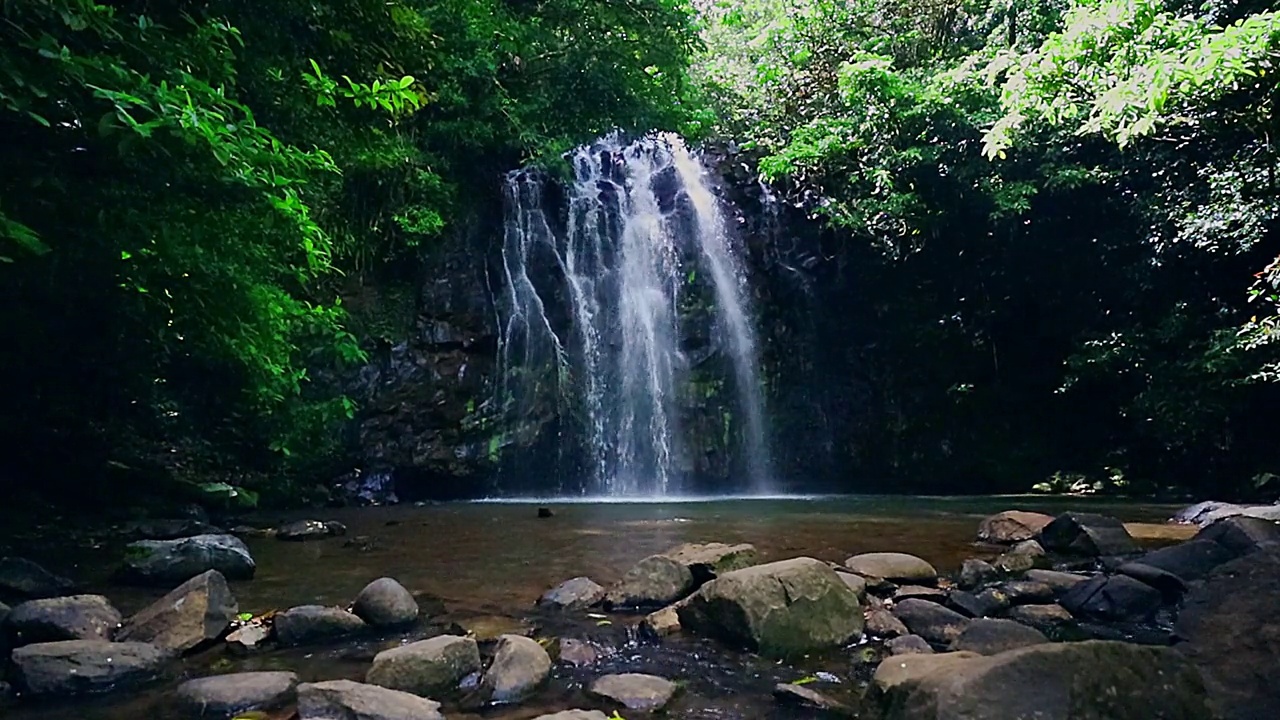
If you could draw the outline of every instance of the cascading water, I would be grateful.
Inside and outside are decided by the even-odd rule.
[[[569,154],[573,175],[561,204],[549,199],[554,184],[539,172],[517,171],[507,177],[503,266],[506,286],[501,308],[502,405],[510,417],[522,417],[554,395],[560,416],[569,417],[583,449],[584,491],[608,495],[665,495],[678,492],[695,452],[682,425],[701,394],[731,386],[732,410],[723,410],[722,444],[736,455],[733,471],[745,475],[748,491],[766,493],[770,469],[765,416],[745,273],[704,167],[678,136],[663,133],[629,143],[614,135]],[[701,388],[693,378],[707,376],[719,357],[725,372]]]

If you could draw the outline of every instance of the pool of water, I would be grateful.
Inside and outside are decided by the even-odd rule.
[[[946,573],[968,558],[992,552],[974,545],[977,522],[987,514],[1013,508],[1056,513],[1070,508],[1111,514],[1129,523],[1151,523],[1154,530],[1178,508],[1174,506],[1078,498],[817,496],[797,498],[711,498],[590,503],[581,499],[538,499],[316,511],[249,518],[263,524],[303,517],[341,521],[349,528],[346,536],[299,544],[264,538],[246,540],[259,566],[255,580],[232,584],[242,611],[260,612],[303,604],[346,605],[368,581],[385,575],[397,578],[412,592],[440,599],[445,612],[440,622],[470,622],[479,616],[497,616],[539,627],[543,633],[589,637],[618,650],[602,669],[648,671],[691,679],[674,716],[689,718],[791,718],[768,698],[773,682],[796,678],[821,665],[854,685],[859,671],[847,657],[824,658],[812,667],[789,667],[725,653],[695,640],[676,640],[657,645],[630,642],[626,618],[606,628],[580,617],[575,621],[538,616],[532,605],[544,590],[569,577],[585,574],[605,585],[619,578],[634,561],[685,542],[753,542],[765,561],[804,555],[837,562],[860,552],[899,551],[920,555]],[[251,669],[289,668],[307,679],[360,678],[374,653],[401,640],[396,636],[320,648],[272,652],[246,659],[231,658],[217,648],[185,661],[170,682],[129,698],[10,708],[5,717],[27,720],[79,717],[88,720],[179,720],[165,706],[166,691],[182,676]],[[98,540],[71,547],[30,548],[27,554],[83,582],[87,591],[108,595],[127,616],[163,592],[115,585],[110,576],[121,553],[121,542]],[[519,719],[580,704],[579,685],[603,670],[559,669],[542,702],[523,708],[489,709],[482,716]],[[554,517],[538,518],[537,507],[551,507]]]

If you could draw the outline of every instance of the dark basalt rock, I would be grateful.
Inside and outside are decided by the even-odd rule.
[[[1095,514],[1070,512],[1060,515],[1042,529],[1039,538],[1040,544],[1049,551],[1094,557],[1127,555],[1138,552],[1139,548],[1121,522],[1114,518]]]
[[[918,635],[932,643],[946,645],[953,641],[967,625],[971,621],[964,616],[937,603],[921,600],[913,599],[904,601],[895,605],[892,612],[913,634]]]
[[[1236,516],[1219,520],[1205,527],[1194,537],[1192,541],[1205,540],[1215,542],[1236,555],[1244,555],[1258,550],[1273,549],[1280,549],[1280,523],[1254,517]]]
[[[13,603],[27,600],[57,597],[71,594],[74,590],[74,583],[66,578],[54,574],[32,561],[15,557],[0,558],[0,600]]]
[[[1108,621],[1143,621],[1151,619],[1162,604],[1162,596],[1159,591],[1144,583],[1124,575],[1110,576],[1099,576],[1077,585],[1063,595],[1059,604],[1074,615]]]

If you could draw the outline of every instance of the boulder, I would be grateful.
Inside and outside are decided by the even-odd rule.
[[[619,582],[610,589],[604,601],[610,606],[630,608],[661,607],[681,599],[694,589],[695,584],[692,573],[688,567],[665,555],[655,555],[643,559],[629,570]]]
[[[910,654],[935,654],[934,650],[930,644],[920,636],[908,634],[888,640],[884,645],[890,656]]]
[[[1202,525],[1207,525],[1229,517],[1250,517],[1275,522],[1280,522],[1280,503],[1270,505],[1228,506],[1206,513],[1203,517]]]
[[[454,690],[463,678],[482,669],[477,642],[472,638],[444,635],[404,645],[377,653],[365,681],[371,684],[424,696]]]
[[[1000,572],[1012,575],[1020,574],[1037,567],[1047,567],[1049,563],[1046,551],[1036,540],[1026,540],[1016,544],[994,562],[995,568]]]
[[[169,540],[205,534],[222,534],[223,530],[212,525],[205,521],[193,518],[143,520],[126,525],[123,529],[124,534],[131,538],[153,540]]]
[[[866,614],[865,632],[873,637],[884,638],[893,638],[909,634],[907,627],[888,610],[876,609]]]
[[[1005,617],[1033,628],[1045,633],[1053,633],[1074,624],[1076,620],[1068,611],[1057,603],[1040,605],[1024,605],[1011,608],[1005,613]]]
[[[920,679],[935,672],[945,673],[948,669],[959,666],[969,660],[983,657],[974,652],[946,652],[944,653],[904,653],[885,660],[877,669],[873,677],[873,685],[883,693],[891,691],[903,685]]]
[[[632,673],[603,676],[590,684],[588,690],[589,694],[620,705],[628,710],[640,712],[652,712],[660,710],[668,704],[677,691],[677,686],[667,679],[651,675]]]
[[[1009,650],[1032,645],[1049,642],[1048,638],[1037,630],[1012,620],[981,618],[969,623],[949,646],[952,651],[969,651],[984,655],[992,655]]]
[[[274,623],[275,634],[281,645],[286,647],[326,641],[356,633],[366,629],[367,625],[357,616],[340,608],[314,605],[307,605],[292,608],[275,616]]]
[[[607,592],[605,588],[584,576],[580,576],[565,581],[543,594],[537,604],[541,607],[559,610],[572,611],[582,610],[597,605],[604,599]]]
[[[578,710],[577,709],[563,711],[552,714],[541,715],[533,720],[609,720],[608,716],[599,711],[593,710]]]
[[[15,557],[0,558],[0,600],[11,602],[21,602],[26,600],[51,598],[71,594],[75,586],[70,580],[52,573],[32,561]]]
[[[529,638],[517,635],[504,635],[499,640],[492,663],[485,672],[481,681],[482,691],[489,700],[496,703],[517,703],[536,693],[549,677],[552,665],[549,655],[539,643]]]
[[[179,707],[191,717],[223,720],[236,717],[250,711],[271,711],[291,704],[294,700],[299,679],[293,672],[243,672],[195,679],[184,682],[178,686],[175,694]]]
[[[1053,517],[1039,513],[1014,510],[1003,512],[983,519],[979,526],[978,537],[980,541],[1004,544],[1011,544],[1035,538],[1043,527],[1052,521]]]
[[[1207,539],[1192,540],[1152,551],[1137,559],[1136,562],[1167,572],[1180,578],[1184,583],[1201,579],[1218,566],[1233,558],[1233,553],[1221,544]]]
[[[686,566],[693,576],[696,584],[701,585],[725,573],[751,566],[757,563],[757,552],[754,546],[747,543],[732,545],[717,542],[702,544],[687,543],[667,551],[663,554]]]
[[[894,606],[893,613],[913,634],[921,636],[929,642],[944,645],[951,643],[971,620],[964,616],[937,603],[921,600],[906,600]]]
[[[1010,605],[1040,604],[1053,602],[1055,595],[1052,588],[1046,584],[1030,580],[1022,580],[1018,581],[1009,581],[999,585],[996,590],[1004,595]]]
[[[298,703],[298,720],[444,720],[444,716],[439,712],[439,703],[409,693],[346,680],[337,680],[325,682],[302,684],[297,687]]]
[[[1034,569],[1026,572],[1024,576],[1026,580],[1044,584],[1051,588],[1055,595],[1060,595],[1081,582],[1088,580],[1090,576],[1081,574],[1042,569]]]
[[[1139,549],[1133,539],[1120,521],[1114,518],[1095,514],[1069,512],[1058,516],[1041,530],[1038,540],[1046,550],[1068,554],[1092,557],[1135,554]]]
[[[1116,569],[1117,573],[1137,580],[1160,591],[1164,601],[1170,603],[1176,603],[1186,589],[1186,583],[1180,578],[1172,573],[1138,562],[1129,562],[1121,565]]]
[[[1176,635],[1184,641],[1177,646],[1203,673],[1213,703],[1226,720],[1245,720],[1280,717],[1280,617],[1276,613],[1280,589],[1280,550],[1262,550],[1219,566],[1208,575],[1203,584],[1186,595],[1175,626]]]
[[[126,580],[144,583],[180,583],[210,570],[218,570],[226,579],[245,580],[252,578],[256,569],[255,563],[244,543],[233,535],[199,535],[182,539],[163,541],[138,541],[127,546],[122,576]]]
[[[705,585],[678,611],[681,627],[712,636],[733,645],[750,649],[770,657],[787,657],[838,646],[862,633],[863,617],[857,596],[827,564],[811,558],[796,558],[729,572]]]
[[[859,599],[860,602],[865,599],[868,587],[867,580],[861,576],[841,568],[833,568],[841,580],[852,590]]]
[[[33,695],[63,697],[99,693],[134,687],[157,679],[169,655],[151,644],[132,642],[110,642],[102,640],[70,640],[28,645],[13,651],[11,660],[15,673],[13,679],[19,688]]]
[[[796,707],[806,710],[819,713],[824,716],[835,716],[856,717],[857,713],[852,708],[806,686],[789,683],[779,683],[774,687],[773,696],[779,704]]]
[[[918,584],[933,584],[937,578],[937,573],[933,566],[921,558],[909,554],[890,552],[878,552],[861,554],[848,558],[844,565],[854,572],[865,577],[878,578],[895,582],[902,582]]]
[[[275,529],[275,537],[280,540],[289,541],[303,541],[324,539],[328,537],[345,535],[347,530],[346,526],[336,521],[301,520],[281,525]]]
[[[958,586],[964,590],[974,590],[989,582],[993,581],[999,577],[999,573],[994,566],[983,560],[970,558],[963,561],[957,580]]]
[[[237,603],[220,572],[211,570],[190,579],[157,601],[128,619],[118,636],[119,640],[147,642],[177,653],[189,652],[221,637],[235,619],[239,611]]]
[[[371,582],[362,589],[354,601],[352,612],[371,627],[397,627],[411,624],[417,620],[419,613],[419,606],[412,594],[397,581],[386,576]]]
[[[20,604],[13,608],[5,620],[3,627],[5,638],[11,648],[32,644],[70,640],[112,640],[123,618],[105,597],[97,595],[76,595],[64,597],[31,600]]]
[[[886,693],[883,700],[885,720],[927,718],[931,720],[1089,720],[1141,718],[1156,720],[1204,720],[1211,716],[1205,700],[1203,683],[1196,669],[1173,649],[1106,641],[1040,644],[993,655],[947,658],[961,653],[932,656],[901,656],[882,664],[875,681]],[[908,664],[906,671],[891,666]]]
[[[1075,586],[1061,597],[1059,604],[1074,616],[1111,621],[1141,621],[1151,619],[1162,602],[1162,595],[1157,589],[1125,575],[1098,576]]]
[[[954,590],[948,595],[946,606],[968,617],[984,617],[995,613],[1007,606],[1007,602],[1003,599],[997,603],[992,600],[997,591],[989,590],[978,595],[962,590]]]
[[[1262,549],[1280,549],[1280,524],[1267,520],[1243,516],[1236,516],[1219,520],[1205,527],[1195,536],[1193,540],[1206,540],[1215,542],[1237,555],[1244,555]]]
[[[1224,516],[1230,516],[1231,511],[1240,509],[1242,506],[1230,503],[1215,501],[1204,501],[1183,509],[1170,518],[1169,522],[1181,524],[1192,524],[1204,527],[1210,524],[1216,518],[1220,518]]]

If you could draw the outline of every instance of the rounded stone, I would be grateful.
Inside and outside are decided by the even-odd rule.
[[[886,552],[860,554],[849,558],[845,562],[845,566],[859,575],[899,582],[930,584],[937,579],[936,569],[928,562],[916,556],[903,553]]]
[[[375,627],[393,627],[411,624],[418,619],[419,607],[412,594],[397,581],[387,576],[373,581],[364,587],[355,599],[352,612],[368,624]]]
[[[293,702],[299,678],[293,672],[246,672],[200,678],[187,681],[177,687],[176,696],[181,706],[198,718],[230,718],[248,711],[275,710]]]
[[[633,673],[602,676],[590,685],[588,693],[616,703],[629,710],[640,712],[652,712],[660,710],[668,704],[677,691],[677,686],[669,680],[657,676]]]

